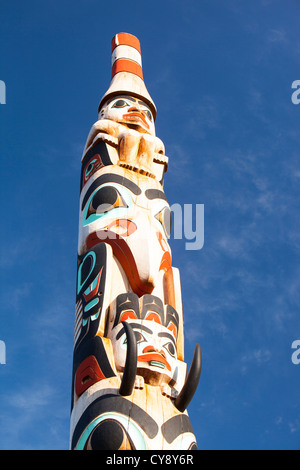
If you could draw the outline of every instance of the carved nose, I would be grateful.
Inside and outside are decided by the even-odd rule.
[[[138,112],[142,114],[144,114],[142,110],[138,107],[137,106],[133,106],[129,108],[128,111],[129,112]]]
[[[150,345],[146,346],[143,350],[143,353],[156,352],[157,352],[157,351],[154,346]]]
[[[165,358],[166,358],[165,352],[162,350],[160,350],[151,345],[146,346],[143,350],[143,353],[152,353],[150,352],[158,353]]]

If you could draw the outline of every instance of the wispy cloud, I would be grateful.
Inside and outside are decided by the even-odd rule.
[[[25,281],[26,282],[19,282],[15,285],[13,284],[7,287],[3,293],[2,300],[2,307],[4,312],[10,311],[9,312],[11,316],[14,313],[19,313],[22,308],[25,299],[28,299],[31,294],[32,294],[33,284]]]
[[[276,417],[275,422],[276,427],[280,428],[280,429],[285,431],[286,428],[291,435],[292,435],[299,432],[300,430],[300,415],[298,414],[299,415],[295,414],[297,415],[292,419],[290,419],[284,416],[280,416]]]
[[[67,431],[63,422],[67,415],[66,410],[61,409],[60,401],[58,391],[55,387],[44,381],[35,382],[27,386],[23,386],[1,395],[1,403],[5,406],[2,406],[0,414],[1,424],[1,437],[0,448],[7,450],[19,450],[62,449],[61,442],[68,442],[66,437]],[[28,437],[33,436],[39,432],[38,447],[33,447],[32,440]],[[44,429],[44,439],[42,433],[37,429]]]
[[[272,28],[267,31],[267,33],[266,38],[269,43],[284,43],[288,42],[286,31],[283,29],[272,29]]]
[[[0,253],[0,263],[3,269],[11,269],[26,263],[38,256],[37,252],[39,247],[41,243],[37,234],[33,236],[28,234],[24,235],[20,229],[14,236],[8,233],[3,235],[3,244]]]
[[[288,425],[290,430],[290,433],[293,434],[297,432],[299,432],[300,428],[300,417],[299,417],[292,421],[289,421]]]
[[[242,373],[246,373],[250,365],[251,366],[260,366],[265,364],[270,361],[272,357],[272,353],[270,350],[266,349],[254,349],[256,350],[252,350],[246,354],[241,357]]]

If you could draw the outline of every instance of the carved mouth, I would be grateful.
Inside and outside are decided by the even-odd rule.
[[[142,114],[137,112],[131,112],[133,113],[124,114],[122,118],[128,121],[128,120],[134,123],[141,124],[142,122],[143,127],[146,127],[146,129],[149,129],[150,127]]]
[[[149,362],[149,364],[163,369],[167,368],[170,372],[171,371],[171,367],[170,365],[164,357],[160,354],[156,352],[157,353],[152,352],[154,353],[150,353],[142,354],[137,358],[139,362]]]

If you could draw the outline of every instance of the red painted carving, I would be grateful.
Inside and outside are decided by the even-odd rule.
[[[101,369],[95,356],[91,355],[86,358],[79,366],[76,373],[75,378],[75,393],[79,396],[88,388],[92,385],[106,378],[103,373]]]

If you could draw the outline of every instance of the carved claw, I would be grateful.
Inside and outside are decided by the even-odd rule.
[[[139,389],[143,389],[144,387],[144,377],[143,377],[139,375],[137,375],[135,381],[134,388]]]
[[[144,389],[145,384],[143,376],[137,375],[135,379],[134,385],[134,389],[140,389],[140,390]],[[121,373],[119,373],[119,376],[122,383],[123,377],[123,372]]]
[[[177,390],[172,387],[171,387],[167,384],[162,384],[161,387],[161,391],[162,395],[166,396],[167,397],[172,399],[176,399],[178,394]]]

